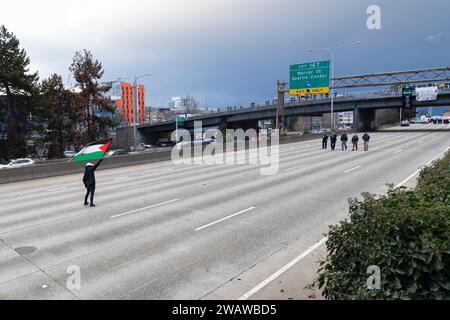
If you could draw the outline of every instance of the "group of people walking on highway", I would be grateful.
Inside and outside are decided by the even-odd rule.
[[[328,148],[328,140],[330,140],[331,148],[333,151],[336,149],[336,145],[338,138],[336,132],[332,132],[331,136],[329,137],[326,133],[323,135],[322,142],[322,149],[325,150]],[[345,131],[341,133],[340,139],[342,151],[347,151],[348,148],[347,143],[349,140],[347,133]],[[360,140],[359,136],[356,134],[352,137],[351,141],[352,145],[353,146],[352,151],[358,151],[358,145]],[[362,137],[362,139],[364,143],[364,151],[368,151],[369,146],[370,136],[366,132]]]

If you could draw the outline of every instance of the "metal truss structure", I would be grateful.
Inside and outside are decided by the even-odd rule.
[[[410,85],[424,83],[436,84],[450,81],[450,67],[440,68],[424,69],[404,71],[368,74],[338,77],[333,78],[335,89],[346,88],[368,87],[391,86],[395,86]]]

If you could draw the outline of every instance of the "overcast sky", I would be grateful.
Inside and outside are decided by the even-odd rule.
[[[67,80],[69,73],[68,69],[75,51],[87,48],[104,64],[106,82],[123,76],[131,81],[136,74],[153,73],[152,77],[144,80],[148,105],[161,106],[173,96],[193,95],[204,105],[206,95],[210,108],[262,102],[274,97],[276,80],[289,80],[289,64],[308,62],[330,58],[326,53],[308,53],[307,48],[322,47],[335,48],[342,44],[358,40],[364,41],[363,45],[340,49],[336,53],[336,75],[346,75],[420,68],[450,66],[450,0],[442,0],[263,0],[129,0],[125,1],[83,0],[72,1],[52,0],[6,0],[1,3],[0,22],[17,35],[31,59],[33,70],[38,70],[42,79],[53,73],[61,74]],[[369,17],[366,11],[369,5],[378,5],[381,10],[381,30],[368,30],[366,22]]]

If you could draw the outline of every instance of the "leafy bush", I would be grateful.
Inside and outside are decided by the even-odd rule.
[[[328,256],[321,264],[318,278],[315,284],[322,288],[324,296],[328,299],[450,299],[450,205],[449,201],[450,185],[450,152],[445,158],[434,163],[432,167],[425,169],[421,172],[416,190],[397,189],[391,188],[387,194],[378,198],[370,194],[363,194],[363,201],[350,200],[350,217],[340,225],[330,227],[327,244]],[[379,266],[381,273],[380,289],[368,289],[367,281],[369,277],[368,266]]]
[[[433,203],[442,203],[447,206],[450,206],[450,152],[447,152],[446,156],[442,159],[435,162],[433,166],[427,167],[421,171],[416,190],[419,192],[425,201]]]

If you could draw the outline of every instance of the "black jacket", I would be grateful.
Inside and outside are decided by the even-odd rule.
[[[94,173],[97,168],[102,161],[104,159],[100,159],[95,166],[86,166],[85,171],[83,178],[83,182],[86,188],[90,186],[95,186],[96,182],[95,179],[95,175]]]
[[[332,134],[331,139],[330,137],[331,142],[336,142],[337,140],[337,135],[336,134]]]
[[[342,134],[341,137],[341,141],[348,141],[348,138],[347,134]]]
[[[324,135],[322,140],[323,142],[327,142],[329,138],[327,135]]]
[[[364,142],[365,140],[367,143],[370,139],[370,136],[366,133],[367,134],[364,134],[362,138]]]
[[[359,137],[356,135],[352,137],[352,143],[358,143],[359,141]]]

